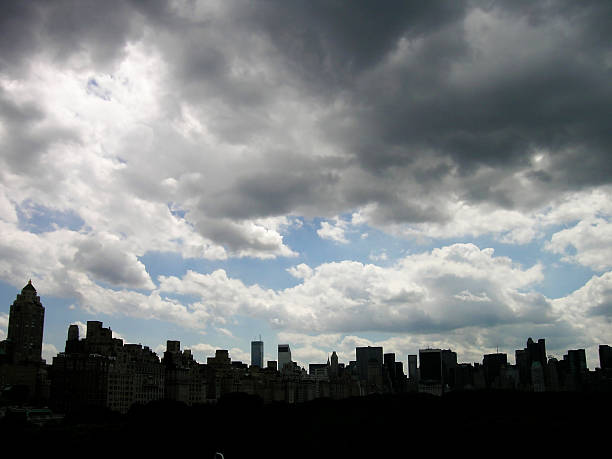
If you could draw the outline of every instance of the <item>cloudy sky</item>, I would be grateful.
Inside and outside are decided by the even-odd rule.
[[[166,339],[178,339],[202,361],[217,348],[229,349],[232,358],[249,362],[250,342],[261,334],[267,359],[276,359],[276,344],[290,343],[295,360],[302,364],[324,362],[333,349],[344,362],[354,358],[355,345],[380,345],[403,361],[423,347],[451,347],[463,362],[481,361],[483,352],[513,352],[529,338],[546,338],[548,353],[559,357],[569,348],[586,348],[589,368],[598,366],[597,345],[612,341],[612,3],[600,1],[425,2],[315,1],[7,1],[0,8],[0,340],[6,336],[9,306],[30,277],[46,308],[44,343],[47,360],[63,347],[69,323],[101,320],[122,338],[163,351]]]

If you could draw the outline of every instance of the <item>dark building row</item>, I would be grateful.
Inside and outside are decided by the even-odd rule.
[[[3,395],[19,387],[22,400],[48,401],[56,410],[65,412],[85,406],[96,405],[124,413],[133,405],[164,399],[183,402],[189,405],[214,402],[226,394],[240,392],[257,395],[266,402],[281,401],[292,403],[327,397],[335,399],[378,393],[426,392],[439,395],[454,390],[496,389],[532,391],[612,391],[612,348],[606,344],[599,347],[600,367],[594,371],[588,371],[585,349],[569,350],[563,359],[547,358],[545,340],[528,339],[526,347],[515,351],[515,365],[510,364],[505,353],[484,354],[482,363],[458,363],[457,354],[449,349],[421,349],[418,355],[408,355],[408,375],[394,353],[383,353],[383,347],[356,347],[355,360],[346,364],[340,363],[334,351],[325,363],[311,363],[307,371],[292,360],[290,344],[278,344],[278,361],[268,361],[264,367],[264,343],[260,340],[251,342],[251,365],[231,360],[227,350],[218,350],[205,363],[197,363],[189,349],[182,350],[179,341],[168,340],[161,360],[150,348],[136,344],[124,344],[122,340],[113,338],[111,330],[98,321],[87,321],[86,337],[80,337],[78,325],[70,325],[64,350],[48,365],[41,358],[44,317],[44,309],[33,285],[29,281],[11,306],[7,339],[0,343],[0,386]]]

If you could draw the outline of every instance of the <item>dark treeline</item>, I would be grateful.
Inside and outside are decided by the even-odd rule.
[[[605,437],[609,429],[609,414],[612,408],[612,397],[608,394],[571,393],[457,392],[438,397],[425,394],[377,395],[340,400],[320,399],[301,404],[275,403],[264,405],[258,397],[240,393],[223,396],[218,403],[188,407],[181,402],[157,401],[144,405],[134,405],[126,416],[101,408],[83,409],[69,413],[60,424],[37,427],[6,417],[0,426],[5,439],[33,443],[51,448],[107,448],[111,451],[133,450],[153,452],[169,448],[177,454],[196,450],[199,458],[213,458],[216,450],[224,453],[226,459],[243,458],[340,457],[408,457],[425,448],[435,457],[440,453],[454,454],[466,449],[477,455],[519,447],[518,451],[562,452]]]

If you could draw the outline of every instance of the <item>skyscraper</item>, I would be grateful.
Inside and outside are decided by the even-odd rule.
[[[600,345],[599,347],[600,369],[612,369],[612,347],[608,345]]]
[[[258,341],[251,341],[251,365],[256,366],[260,368],[264,367],[263,363],[264,359],[264,344],[262,340]]]
[[[495,353],[493,354],[488,354],[484,355],[483,360],[483,367],[485,375],[485,380],[488,387],[492,387],[500,384],[501,373],[502,369],[507,366],[507,354],[503,353]]]
[[[546,354],[545,339],[538,339],[537,343],[534,342],[530,336],[527,342],[527,349],[530,359],[530,363],[537,361],[544,367],[546,366],[547,362]]]
[[[409,375],[408,375],[411,380],[415,382],[418,381],[417,364],[417,355],[408,355],[408,371]]]
[[[584,349],[577,349],[575,350],[568,350],[567,355],[564,355],[564,360],[567,361],[567,369],[570,374],[579,374],[583,373],[587,371],[586,354]]]
[[[285,365],[291,362],[291,353],[289,344],[278,344],[278,370],[282,372]]]
[[[373,371],[380,367],[380,373],[382,373],[383,357],[383,347],[372,347],[369,346],[365,347],[356,347],[356,363],[360,380],[368,380],[368,369],[370,366]]]
[[[442,384],[442,351],[439,349],[419,349],[420,373],[420,379],[429,383]]]
[[[333,351],[331,356],[329,372],[331,377],[337,377],[339,368],[338,357],[335,351]]]
[[[536,344],[530,336],[527,341],[527,346],[522,350],[516,350],[515,353],[516,364],[518,367],[521,384],[525,385],[529,385],[533,383],[532,378],[532,367],[535,362],[538,362],[544,374],[546,373],[547,363],[545,341],[545,339],[539,339]],[[537,368],[535,372],[539,372]]]
[[[41,360],[44,318],[45,310],[35,289],[30,280],[28,283],[17,296],[10,308],[9,322],[7,339],[10,343],[14,363],[39,363]]]

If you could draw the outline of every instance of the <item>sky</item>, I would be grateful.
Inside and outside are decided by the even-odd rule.
[[[262,337],[266,360],[276,360],[277,344],[288,343],[298,364],[323,363],[334,350],[343,363],[355,359],[355,346],[378,345],[401,361],[425,347],[452,348],[461,362],[481,362],[483,353],[507,352],[510,362],[529,337],[546,339],[547,353],[561,359],[567,349],[585,348],[589,368],[598,367],[597,345],[612,342],[612,1],[384,1],[120,1],[7,1],[0,4],[0,275],[0,340],[6,337],[9,307],[30,278],[45,307],[44,356],[48,361],[63,349],[69,324],[100,320],[125,342],[146,344],[161,355],[167,340],[179,340],[202,363],[218,349],[228,349],[232,359],[250,362],[250,341]]]

